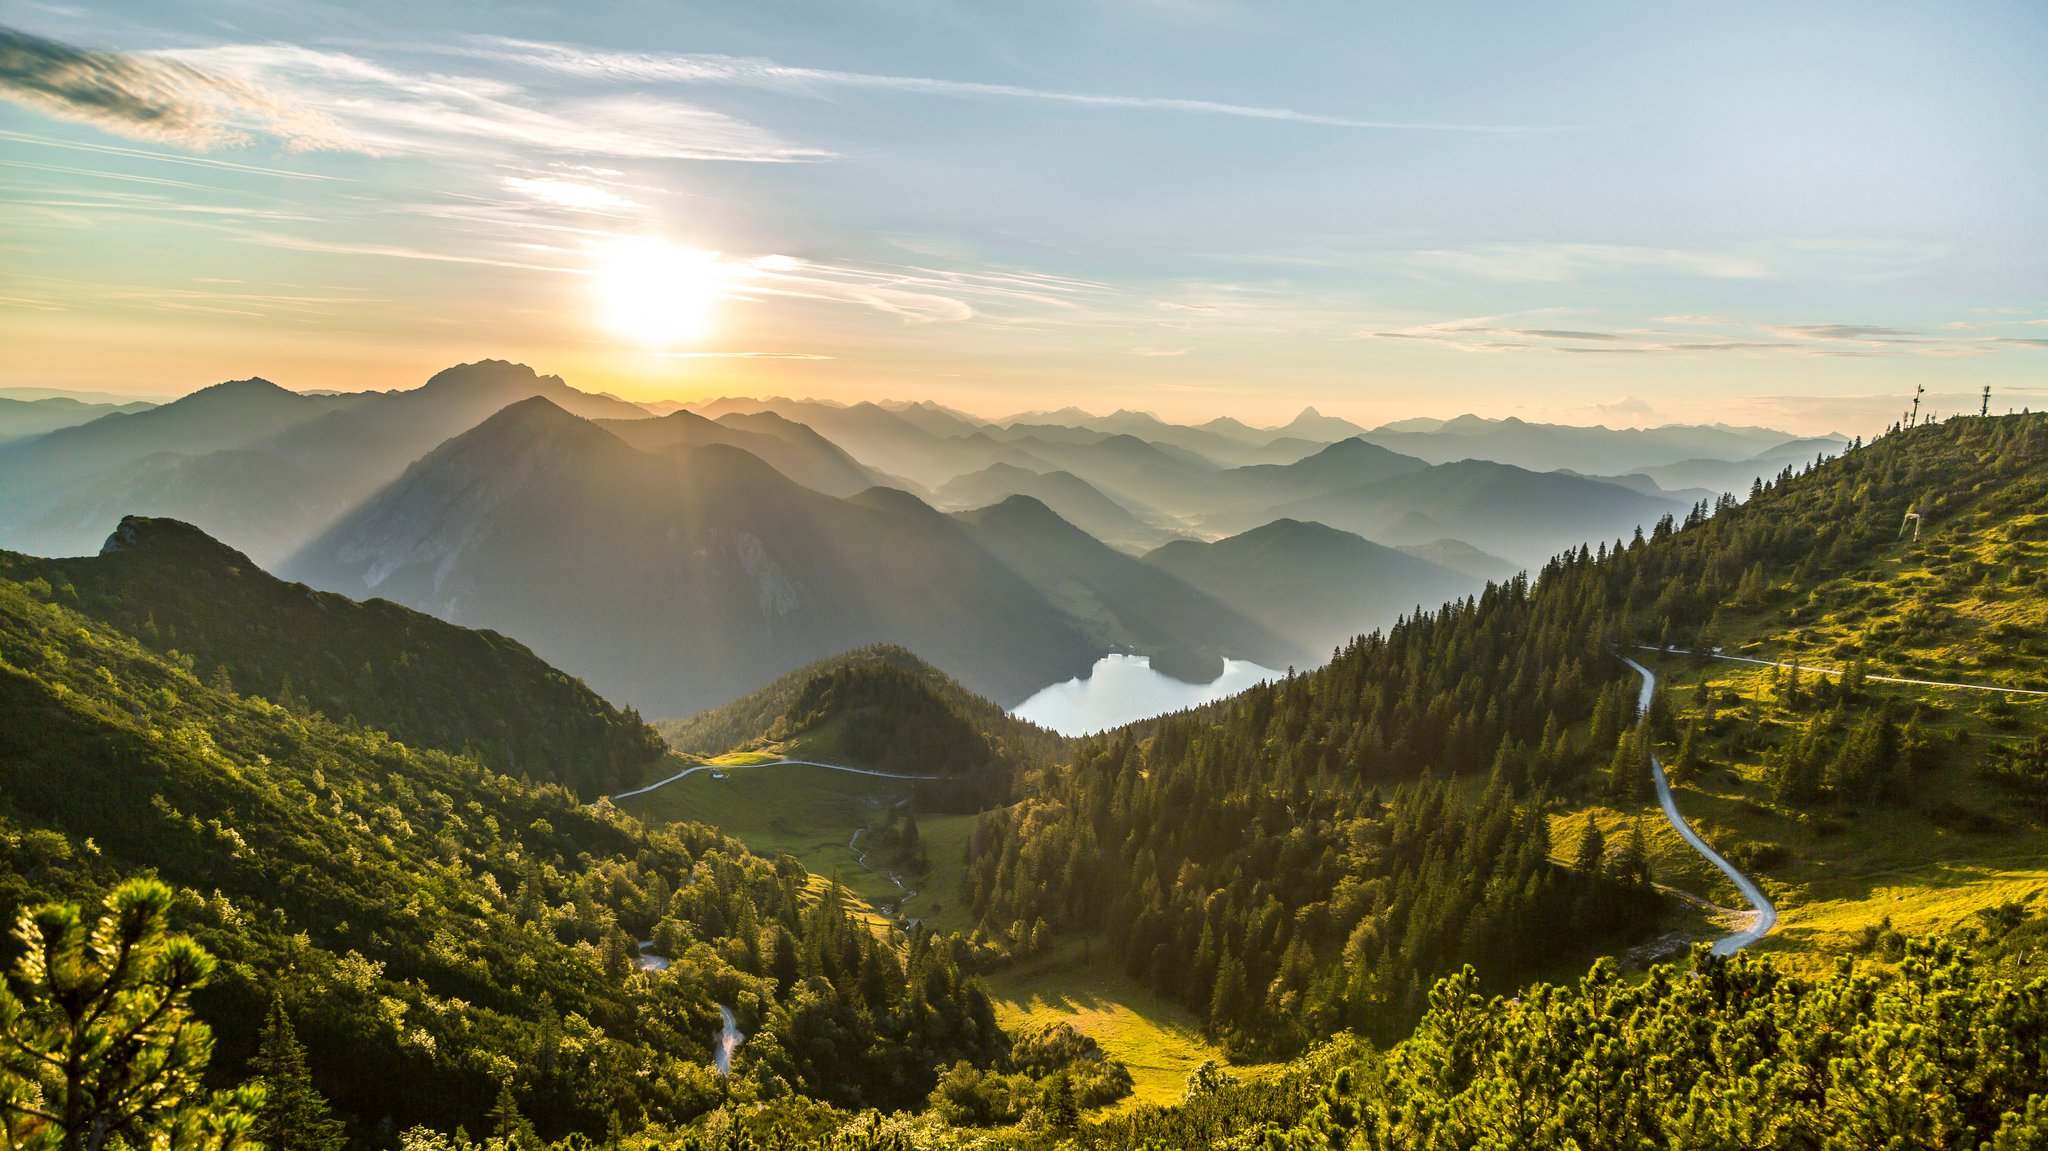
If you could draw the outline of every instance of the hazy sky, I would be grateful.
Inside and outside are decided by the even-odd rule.
[[[193,0],[79,4],[0,0],[0,382],[164,394],[254,374],[297,388],[409,387],[454,361],[504,356],[636,399],[730,393],[933,399],[987,414],[1067,405],[1278,421],[1305,403],[1364,421],[1464,411],[1622,424],[1706,419],[1867,432],[1896,412],[1918,382],[1951,409],[1989,383],[2000,407],[2048,402],[2048,5],[2012,4],[1269,4],[1150,0],[1010,4],[885,2],[775,3]]]

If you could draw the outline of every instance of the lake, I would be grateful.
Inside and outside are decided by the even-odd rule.
[[[1111,654],[1098,661],[1087,678],[1077,678],[1043,688],[1012,711],[1019,717],[1069,736],[1089,734],[1234,695],[1263,680],[1280,678],[1285,674],[1247,661],[1225,659],[1223,674],[1210,684],[1189,684],[1153,670],[1146,655]]]

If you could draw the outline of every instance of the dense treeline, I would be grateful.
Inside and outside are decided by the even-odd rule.
[[[1062,737],[1005,713],[1000,707],[975,695],[906,650],[886,644],[854,650],[796,671],[739,701],[688,719],[658,722],[661,733],[677,750],[698,755],[776,747],[788,754],[898,774],[943,777],[917,786],[917,801],[923,810],[970,813],[1010,801],[1017,773],[1026,766],[1053,763],[1070,745]]]
[[[1781,585],[1807,586],[1859,565],[1896,538],[1905,509],[1956,516],[1967,500],[1995,498],[2022,509],[2048,482],[2048,431],[2041,416],[1928,425],[1756,488],[1741,505],[1728,497],[1624,542],[1576,548],[1551,561],[1534,584],[1520,578],[1350,643],[1324,668],[1252,690],[1224,704],[1082,743],[1070,768],[1041,774],[1022,803],[984,817],[972,844],[965,892],[984,932],[1023,950],[1042,945],[1048,931],[1107,929],[1119,961],[1250,1049],[1283,1050],[1344,1025],[1390,1035],[1412,1020],[1427,982],[1469,960],[1499,987],[1590,930],[1639,928],[1651,910],[1638,840],[1567,871],[1550,865],[1536,809],[1552,797],[1597,791],[1630,801],[1646,795],[1650,728],[1671,726],[1668,704],[1638,723],[1633,686],[1614,654],[1622,643],[1715,643],[1719,604],[1770,601]],[[1916,738],[1887,713],[1856,717],[1821,707],[1804,735],[1780,753],[1793,797],[1878,796],[1894,786]],[[1493,781],[1477,802],[1430,778]],[[2029,779],[2031,760],[2014,750],[2005,774]]]
[[[1279,1068],[1237,1076],[1208,1064],[1190,1075],[1181,1103],[1071,1121],[1043,1111],[998,1133],[924,1117],[827,1114],[780,1106],[722,1111],[676,1138],[648,1138],[644,1148],[776,1148],[785,1151],[1037,1151],[1179,1151],[1185,1147],[1251,1151],[1450,1151],[1454,1149],[1860,1151],[1866,1148],[1950,1148],[1966,1151],[2031,1151],[2048,1143],[2048,917],[2008,904],[1938,939],[1899,939],[1890,964],[1842,960],[1829,972],[1803,973],[1777,959],[1745,953],[1721,959],[1700,948],[1685,962],[1653,967],[1640,980],[1624,980],[1607,960],[1573,983],[1525,985],[1512,996],[1487,995],[1469,968],[1438,982],[1414,1034],[1383,1052],[1344,1035]]]
[[[0,580],[0,917],[52,898],[91,904],[129,875],[153,873],[175,889],[174,921],[216,955],[221,969],[195,1003],[219,1036],[216,1070],[230,1075],[252,1056],[259,1024],[276,998],[308,1051],[313,1080],[348,1117],[354,1140],[384,1145],[409,1124],[486,1131],[502,1095],[541,1137],[684,1120],[723,1101],[797,1093],[846,1106],[912,1107],[927,1098],[941,1064],[993,1065],[1007,1048],[985,995],[963,974],[964,945],[922,936],[903,941],[878,934],[790,860],[772,862],[699,825],[650,832],[603,805],[583,805],[561,785],[528,785],[464,756],[404,746],[383,734],[208,685],[190,660],[173,660],[70,606],[71,596],[42,582]],[[708,1066],[724,1003],[748,1035],[726,1080]],[[672,961],[665,971],[641,970],[637,939]]]
[[[965,893],[988,932],[1033,946],[1042,920],[1052,930],[1105,928],[1125,968],[1204,1014],[1213,1029],[1246,1050],[1287,1050],[1344,1026],[1391,1038],[1413,1020],[1430,980],[1469,961],[1504,980],[1610,929],[1640,930],[1656,911],[1642,858],[1595,859],[1589,872],[1554,866],[1545,821],[1528,799],[1585,785],[1589,766],[1604,766],[1634,711],[1621,666],[1602,650],[1611,625],[1601,601],[1540,595],[1521,579],[1348,645],[1326,668],[1251,690],[1223,707],[1157,721],[1142,742],[1130,731],[1084,743],[1071,770],[1048,776],[1023,804],[984,817],[972,844]],[[1478,799],[1445,778],[1486,779],[1495,780]]]
[[[0,575],[19,581],[39,580],[60,591],[66,603],[115,626],[161,654],[175,652],[192,659],[192,670],[210,685],[381,729],[404,743],[475,756],[503,773],[562,784],[587,800],[637,782],[665,753],[658,736],[629,709],[622,712],[512,639],[488,632],[465,629],[379,599],[362,603],[275,579],[239,553],[178,520],[126,517],[99,557],[49,560],[0,552]]]
[[[810,678],[790,710],[768,733],[772,740],[838,722],[836,745],[849,763],[900,774],[955,774],[991,767],[1000,756],[969,718],[952,709],[923,679],[902,668],[885,664],[866,668],[839,666]]]
[[[1605,961],[1574,987],[1533,986],[1511,1000],[1481,997],[1471,972],[1447,979],[1431,993],[1431,1008],[1412,1036],[1388,1055],[1380,1077],[1339,1077],[1328,1100],[1299,1125],[1267,1136],[1267,1147],[1441,1149],[1483,1147],[1604,1149],[1665,1148],[2036,1148],[2048,1143],[2048,979],[2019,984],[1987,975],[1964,949],[1945,942],[1910,946],[1893,978],[1843,963],[1825,977],[1806,979],[1753,955],[1719,960],[1698,952],[1691,967],[1657,966],[1642,983],[1625,984]]]
[[[815,693],[835,677],[869,678],[862,673],[874,673],[875,682],[895,685],[894,691],[906,691],[911,683],[920,686],[948,713],[963,720],[980,738],[982,744],[962,744],[970,752],[983,745],[996,757],[1020,764],[1048,764],[1065,752],[1067,741],[1058,735],[1007,714],[1001,707],[976,695],[911,652],[899,646],[883,644],[856,649],[793,671],[743,698],[688,718],[656,721],[656,726],[670,745],[687,754],[714,755],[765,740],[780,740],[807,730],[824,717],[817,714]],[[949,759],[940,762],[941,769],[959,770],[980,764]]]

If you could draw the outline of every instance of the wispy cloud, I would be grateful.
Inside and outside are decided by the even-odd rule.
[[[330,182],[341,178],[328,175],[302,172],[204,157],[179,155],[127,147],[61,140],[24,133],[0,130],[0,139],[50,148],[143,159],[175,165],[244,172],[295,180]]]
[[[1173,349],[1158,349],[1150,347],[1136,347],[1129,349],[1129,354],[1144,357],[1177,357],[1186,355],[1191,349],[1185,347]]]
[[[1532,338],[1562,340],[1595,341],[1616,341],[1626,338],[1615,333],[1550,329],[1504,329],[1511,334]]]
[[[1762,259],[1744,253],[1586,243],[1503,243],[1416,252],[1410,259],[1419,269],[1456,272],[1501,281],[1560,282],[1593,276],[1629,273],[1665,273],[1716,279],[1751,279],[1769,276],[1772,268]]]
[[[2002,346],[2048,348],[2048,340],[2008,336],[1930,336],[1886,325],[1840,323],[1743,325],[1725,318],[1713,317],[1713,325],[1730,330],[1728,334],[1636,328],[1616,332],[1502,327],[1499,317],[1476,317],[1358,333],[1368,338],[1428,343],[1472,353],[1534,352],[1573,355],[1739,355],[1784,354],[1824,357],[1915,356],[1952,358],[1991,354]],[[1702,324],[1703,317],[1664,317],[1654,322]]]
[[[544,105],[517,85],[486,77],[409,73],[357,55],[288,45],[224,45],[164,54],[165,58],[282,92],[333,117],[364,149],[388,153],[474,157],[479,147],[495,144],[515,152],[626,158],[780,162],[817,159],[828,153],[785,141],[768,130],[709,109],[639,93],[557,100]]]
[[[1082,279],[1004,268],[965,271],[915,266],[830,264],[777,255],[758,258],[745,265],[729,290],[734,295],[818,300],[858,304],[913,324],[968,321],[976,318],[1007,323],[1019,314],[1042,315],[1048,310],[1075,312],[1110,289],[1105,285]]]
[[[644,205],[601,188],[578,182],[549,177],[505,177],[502,182],[509,189],[548,205],[603,214],[623,214],[643,209]]]
[[[255,130],[278,138],[294,149],[347,149],[354,144],[326,117],[254,83],[161,55],[83,49],[0,25],[0,96],[55,117],[87,123],[128,138],[160,142],[200,151],[249,143]]]
[[[722,84],[800,92],[825,88],[853,88],[952,97],[1035,101],[1107,109],[1211,115],[1351,129],[1517,135],[1558,131],[1561,127],[1403,120],[1322,113],[1282,107],[1239,104],[1202,99],[1075,92],[1018,85],[915,76],[854,72],[786,65],[772,60],[715,54],[626,52],[497,37],[476,37],[467,52],[476,56],[575,76],[633,83]]]
[[[1787,337],[1829,341],[1866,342],[1918,342],[1918,333],[1882,325],[1832,323],[1834,324],[1773,325],[1769,330]]]

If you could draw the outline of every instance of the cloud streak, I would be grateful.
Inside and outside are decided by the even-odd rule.
[[[1317,113],[1282,107],[1248,105],[1200,99],[1074,92],[1017,85],[913,76],[842,71],[785,65],[771,60],[717,54],[624,52],[498,37],[476,37],[470,55],[580,77],[631,83],[718,84],[801,92],[829,87],[899,92],[957,98],[1009,99],[1106,109],[1209,115],[1350,129],[1516,135],[1561,131],[1561,127],[1396,120]]]
[[[1760,324],[1753,329],[1771,338],[1634,329],[1617,332],[1497,327],[1498,317],[1480,317],[1357,333],[1367,338],[1432,344],[1470,353],[1540,352],[1573,355],[1669,355],[1786,354],[1829,357],[1899,356],[1952,357],[1986,355],[2004,348],[2048,348],[2048,339],[2001,336],[1964,336],[1935,339],[1906,329],[1870,324]],[[1699,317],[1664,317],[1665,321],[1699,322]],[[1737,327],[1732,321],[1715,318],[1722,326]]]
[[[299,102],[329,114],[366,151],[469,159],[482,147],[553,154],[624,158],[778,162],[819,159],[829,153],[784,141],[768,130],[706,108],[637,93],[563,99],[543,106],[521,87],[497,79],[406,72],[354,54],[288,45],[241,44],[165,53],[165,57],[249,84],[292,94]]]
[[[352,145],[330,120],[243,79],[221,75],[179,60],[147,54],[83,49],[0,25],[0,96],[49,115],[92,125],[118,135],[201,151],[250,143],[252,130],[275,136],[295,150],[346,149]]]

